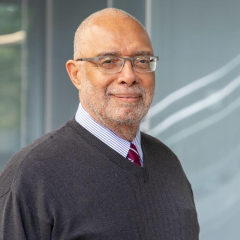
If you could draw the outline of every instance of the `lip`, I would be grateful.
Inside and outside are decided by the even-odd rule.
[[[130,102],[128,103],[132,102],[136,102],[140,100],[139,99],[142,97],[138,94],[113,94],[111,95],[121,101],[126,102]]]

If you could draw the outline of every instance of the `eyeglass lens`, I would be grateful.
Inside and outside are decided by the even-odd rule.
[[[104,72],[115,73],[120,72],[122,68],[124,63],[124,59],[123,58],[113,57],[100,57],[98,61],[98,65],[99,65],[101,71]],[[133,66],[136,72],[150,72],[155,71],[156,67],[156,63],[157,59],[154,57],[135,57],[137,58],[133,58]]]

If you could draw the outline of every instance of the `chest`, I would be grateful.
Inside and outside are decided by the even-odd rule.
[[[94,171],[89,171],[83,175],[76,176],[76,178],[70,182],[59,182],[62,186],[62,193],[55,193],[52,199],[54,208],[52,210],[51,214],[54,219],[53,236],[57,239],[143,239],[175,239],[174,236],[178,239],[197,239],[198,227],[197,217],[191,193],[191,190],[184,176],[179,175],[169,176],[170,172],[166,175],[158,176],[153,174],[149,176],[146,182],[142,179],[126,171],[113,168],[107,171],[99,169]],[[175,171],[171,174],[176,174]]]

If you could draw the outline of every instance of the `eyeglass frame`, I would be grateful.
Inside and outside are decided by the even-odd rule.
[[[159,57],[157,56],[152,56],[146,55],[144,56],[137,56],[128,58],[124,57],[112,56],[102,56],[91,58],[82,58],[75,60],[78,61],[97,61],[97,62],[99,69],[100,69],[99,63],[98,60],[101,58],[105,58],[110,57],[115,58],[113,57],[123,59],[123,63],[119,71],[117,72],[104,72],[107,73],[117,73],[121,72],[124,66],[125,66],[125,62],[129,60],[131,61],[131,64],[134,70],[139,73],[145,73],[154,72],[156,69],[156,67],[154,71],[144,71],[140,72],[135,69],[134,63],[134,59],[138,58],[147,57],[153,57],[157,60],[155,61],[156,63],[159,59]],[[102,72],[103,71],[99,70],[100,71]]]

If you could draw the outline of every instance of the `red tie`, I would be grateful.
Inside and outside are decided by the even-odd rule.
[[[139,155],[136,147],[133,143],[131,143],[127,158],[132,162],[138,165],[139,166],[141,166]]]

